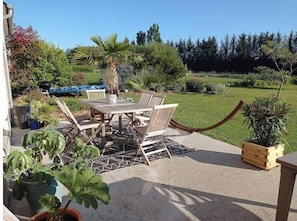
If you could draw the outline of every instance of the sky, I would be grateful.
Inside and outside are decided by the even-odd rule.
[[[181,38],[186,40],[190,38],[194,41],[198,40],[206,39],[213,36],[217,38],[218,44],[227,35],[255,34],[258,35],[262,32],[276,33],[279,32],[284,35],[288,35],[292,31],[297,32],[297,0],[145,0],[48,0],[5,0],[6,4],[11,4],[14,8],[14,15],[13,19],[15,24],[24,28],[32,26],[41,39],[51,43],[64,50],[73,48],[79,46],[96,46],[90,39],[91,36],[101,36],[104,40],[115,33],[118,34],[118,40],[121,41],[127,37],[130,41],[134,40],[136,43],[136,34],[140,31],[146,32],[154,23],[158,24],[161,37],[164,42],[168,40],[178,42]]]

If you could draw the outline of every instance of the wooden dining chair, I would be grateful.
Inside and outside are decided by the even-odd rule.
[[[78,137],[82,137],[87,144],[89,143],[93,145],[94,145],[93,140],[96,136],[100,130],[100,122],[91,120],[91,119],[78,122],[76,118],[75,118],[70,110],[66,104],[63,100],[57,97],[53,96],[53,97],[56,102],[58,106],[64,114],[69,122],[71,123],[71,128],[68,132],[67,135],[70,140],[66,145],[70,145],[74,143],[76,138]],[[87,130],[88,130],[92,131],[91,135],[87,135]]]
[[[142,90],[141,95],[138,102],[139,103],[146,105],[148,105],[150,102],[153,96],[154,92],[155,91],[143,91]]]
[[[150,120],[147,125],[141,125],[134,127],[132,134],[133,134],[133,138],[137,145],[136,156],[140,151],[144,157],[145,161],[148,165],[151,165],[149,158],[150,155],[165,151],[168,157],[171,158],[171,155],[164,141],[164,136],[167,127],[171,119],[178,104],[166,104],[164,105],[158,105],[154,106],[152,114]]]
[[[96,89],[92,90],[87,90],[85,91],[87,95],[87,98],[90,99],[105,99],[106,97],[106,90],[104,89]],[[102,120],[100,114],[98,114],[98,111],[97,111],[92,108],[90,108],[90,115],[92,119],[100,121]],[[110,118],[107,116],[105,116],[105,120],[107,120]]]
[[[151,100],[152,99],[155,92],[153,91],[142,91],[139,99],[138,103],[148,106],[149,106],[149,104]],[[136,121],[134,122],[132,122],[132,118],[131,114],[126,114],[130,119],[128,123],[127,124],[127,128],[131,127],[134,123],[136,123]],[[144,112],[137,112],[136,115],[140,115],[144,114]]]
[[[85,90],[88,99],[101,99],[106,98],[106,90],[104,89],[95,89],[93,90]]]
[[[148,106],[153,108],[153,107],[157,105],[161,105],[163,104],[166,97],[167,96],[162,94],[158,94],[154,93],[152,97],[148,105]],[[139,121],[140,124],[145,124],[145,122],[149,121],[152,113],[152,111],[146,111],[148,112],[144,112],[141,114],[137,114],[136,116],[136,120]]]

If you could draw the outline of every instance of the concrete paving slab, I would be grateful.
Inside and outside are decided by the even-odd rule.
[[[228,221],[239,220],[261,220],[266,221],[275,220],[280,174],[280,167],[273,168],[269,171],[262,170],[241,161],[241,148],[211,138],[199,133],[190,134],[169,127],[166,134],[168,138],[195,149],[195,151],[186,154],[154,161],[151,166],[143,164],[107,172],[102,174],[105,181],[109,184],[111,199],[109,205],[100,204],[98,209],[87,208],[74,202],[70,205],[80,210],[84,219],[89,221],[102,220],[129,220],[133,221],[146,220],[178,221],[187,220],[224,220]],[[295,184],[288,221],[297,221],[297,188]],[[25,203],[13,202],[14,213],[25,215],[27,207]]]

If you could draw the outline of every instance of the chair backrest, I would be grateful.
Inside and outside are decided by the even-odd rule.
[[[175,110],[178,105],[179,104],[176,103],[172,104],[158,105],[154,106],[152,114],[149,122],[147,128],[146,135],[149,136],[150,136],[150,134],[154,136],[160,134],[164,134],[167,127],[173,115]]]
[[[153,94],[153,95],[149,103],[149,106],[152,107],[156,106],[157,105],[162,105],[166,97],[166,95],[158,94]],[[148,111],[144,113],[143,116],[145,116],[150,117],[152,113],[152,111]]]
[[[57,97],[53,96],[54,99],[61,110],[70,122],[76,126],[76,127],[80,128],[80,127],[77,121],[68,107],[65,102],[61,99]]]
[[[138,102],[138,103],[146,105],[150,105],[149,104],[153,96],[154,92],[152,91],[143,91],[141,94],[140,98]]]
[[[57,97],[53,95],[54,96],[52,96],[55,101],[60,109],[68,119],[69,115],[68,117],[68,111],[67,113],[64,107],[64,104],[60,101],[62,100]]]
[[[90,99],[95,99],[106,98],[105,89],[96,89],[92,90],[85,90],[87,94],[87,98]]]

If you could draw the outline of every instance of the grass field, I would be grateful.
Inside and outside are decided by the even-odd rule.
[[[179,105],[173,117],[179,123],[195,128],[203,128],[214,124],[221,120],[232,111],[241,100],[247,103],[251,102],[255,97],[275,95],[277,92],[277,86],[273,87],[265,88],[251,88],[229,87],[225,87],[225,93],[222,95],[215,95],[187,93],[177,93],[167,94],[165,101],[165,103],[178,103]],[[247,125],[243,124],[242,112],[238,112],[232,119],[221,126],[211,130],[202,133],[214,138],[234,145],[240,147],[243,140],[249,138],[249,132],[247,128]],[[297,151],[297,85],[285,85],[280,96],[281,101],[291,104],[296,113],[291,114],[287,126],[288,134],[286,134],[285,139],[288,143],[285,149],[286,153]],[[206,77],[200,77],[204,83],[218,83],[225,84],[240,81],[238,78],[226,78],[211,76]],[[122,96],[132,98],[137,102],[139,98],[139,93],[126,93]],[[87,74],[88,81],[94,83],[97,81],[99,74]],[[69,100],[69,101],[73,107],[80,107],[74,103]]]
[[[212,125],[221,120],[232,111],[241,100],[247,103],[252,101],[256,96],[269,96],[277,93],[277,88],[258,89],[256,88],[240,88],[226,87],[224,95],[214,95],[185,93],[177,93],[167,94],[165,101],[165,103],[178,103],[179,105],[173,117],[177,122],[195,128],[203,128]],[[232,119],[221,126],[211,130],[203,132],[204,134],[217,139],[240,147],[243,140],[249,138],[249,132],[247,128],[247,125],[243,124],[243,120],[242,113],[239,111]],[[287,126],[288,134],[286,134],[285,139],[289,145],[286,144],[286,153],[297,151],[297,102],[297,86],[288,85],[282,90],[280,99],[285,102],[291,104],[296,113],[291,113]],[[122,96],[131,97],[137,102],[140,94],[131,93],[127,93]]]

